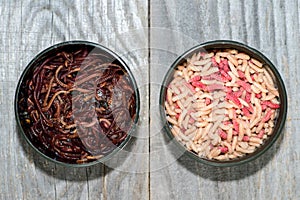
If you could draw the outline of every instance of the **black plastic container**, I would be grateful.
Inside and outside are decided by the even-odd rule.
[[[36,150],[39,154],[43,156],[49,160],[62,165],[74,167],[82,167],[89,166],[106,161],[123,148],[128,142],[131,136],[133,131],[135,131],[135,127],[139,117],[140,102],[139,96],[139,92],[134,77],[131,72],[129,68],[123,60],[116,54],[110,50],[105,47],[98,44],[86,41],[68,41],[62,43],[56,44],[46,49],[38,54],[27,66],[24,70],[20,78],[16,89],[14,107],[15,105],[15,115],[18,126],[20,131],[26,140],[32,148]],[[127,132],[127,137],[110,152],[108,154],[88,162],[84,162],[79,164],[75,163],[64,162],[62,159],[58,159],[53,153],[48,153],[47,148],[41,148],[40,144],[34,138],[25,124],[24,118],[20,112],[20,98],[22,98],[22,93],[26,87],[26,81],[32,79],[34,69],[36,68],[47,59],[59,52],[71,50],[80,50],[81,48],[85,48],[89,49],[89,52],[96,52],[107,57],[110,61],[112,63],[119,65],[129,78],[129,81],[132,88],[133,93],[135,100],[135,106],[134,112],[135,114],[132,118],[132,124],[130,128]]]
[[[284,126],[286,119],[288,103],[287,100],[287,94],[285,86],[281,77],[278,71],[268,58],[264,56],[261,52],[244,44],[238,42],[226,40],[218,40],[204,43],[196,46],[187,51],[177,58],[177,60],[173,63],[165,76],[161,87],[160,96],[160,111],[161,117],[163,121],[165,130],[170,139],[175,140],[178,145],[179,149],[192,158],[202,163],[214,166],[223,167],[240,165],[241,164],[246,163],[255,159],[264,153],[273,145],[280,135]],[[261,62],[266,69],[269,70],[270,74],[273,75],[273,79],[278,88],[280,104],[279,113],[275,123],[272,135],[267,138],[265,142],[252,153],[236,159],[225,161],[219,161],[200,157],[196,154],[191,151],[187,150],[181,143],[177,141],[171,132],[172,125],[166,120],[166,113],[164,104],[166,96],[167,87],[172,80],[174,72],[176,67],[182,64],[195,53],[202,52],[209,52],[212,50],[217,50],[219,49],[235,49],[239,51],[247,54],[251,57]]]

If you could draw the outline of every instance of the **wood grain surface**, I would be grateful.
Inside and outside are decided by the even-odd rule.
[[[187,0],[183,1],[167,0],[131,0],[127,1],[93,0],[62,1],[54,0],[0,0],[0,161],[0,199],[106,199],[112,200],[123,199],[151,199],[155,200],[182,199],[250,199],[300,199],[300,131],[299,127],[300,113],[299,105],[300,93],[299,85],[300,69],[298,65],[300,61],[299,53],[300,45],[300,2],[295,0],[286,1],[282,0]],[[262,156],[250,163],[236,167],[224,168],[210,167],[196,162],[177,151],[173,143],[165,135],[159,113],[159,93],[162,80],[169,67],[179,55],[199,43],[218,39],[228,39],[242,42],[257,49],[267,56],[275,65],[284,79],[288,94],[288,110],[287,121],[282,135],[274,145]],[[141,103],[140,117],[134,137],[122,152],[106,163],[86,168],[68,168],[53,163],[38,155],[26,142],[17,129],[14,113],[14,95],[17,82],[24,68],[38,52],[56,43],[69,40],[86,40],[102,44],[119,54],[129,66],[135,77],[140,91]]]

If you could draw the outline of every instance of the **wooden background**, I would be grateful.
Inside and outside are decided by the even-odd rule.
[[[252,1],[230,0],[186,0],[182,1],[168,0],[79,0],[75,1],[45,0],[0,0],[0,161],[0,199],[107,199],[115,200],[120,199],[136,200],[195,199],[300,199],[300,140],[299,123],[300,117],[299,106],[300,92],[299,85],[300,69],[298,65],[300,61],[299,53],[300,45],[300,2],[295,0],[284,1],[274,0]],[[165,73],[176,57],[196,44],[215,39],[231,39],[245,43],[263,52],[277,67],[284,79],[288,92],[289,107],[287,122],[282,135],[272,148],[259,158],[251,163],[237,167],[225,168],[208,167],[174,152],[172,143],[165,138],[158,112],[159,87]],[[131,68],[137,80],[141,98],[141,106],[140,119],[135,139],[126,147],[125,151],[104,165],[100,165],[79,169],[71,169],[54,164],[41,157],[31,149],[17,131],[13,106],[15,87],[23,69],[36,54],[45,48],[59,42],[76,39],[96,42],[106,46],[119,54]]]

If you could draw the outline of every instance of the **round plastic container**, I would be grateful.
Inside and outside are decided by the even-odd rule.
[[[110,158],[127,144],[136,125],[139,115],[139,92],[134,78],[128,66],[118,55],[105,47],[95,43],[84,41],[68,41],[51,46],[40,53],[27,65],[20,78],[15,93],[15,116],[20,131],[30,146],[47,159],[60,164],[73,167],[84,167],[103,162]]]
[[[161,88],[160,95],[160,111],[161,117],[163,121],[166,134],[173,140],[174,139],[179,149],[189,156],[195,160],[208,165],[223,167],[234,166],[249,162],[255,159],[267,151],[275,142],[282,132],[286,119],[288,103],[287,100],[287,95],[285,86],[281,77],[275,66],[272,64],[270,60],[257,50],[246,45],[238,42],[225,40],[219,40],[217,41],[212,41],[201,44],[194,47],[187,51],[177,58],[177,60],[172,64],[164,78]],[[259,61],[263,64],[263,68],[266,68],[271,75],[274,82],[277,86],[279,95],[280,106],[278,116],[275,120],[273,132],[253,153],[246,154],[243,156],[238,158],[225,160],[224,161],[213,159],[208,159],[207,157],[199,156],[193,151],[188,149],[180,142],[176,139],[171,131],[172,127],[172,124],[166,120],[167,113],[166,112],[165,104],[168,86],[173,79],[174,71],[178,66],[183,64],[196,53],[203,52],[210,52],[220,50],[224,50],[226,49],[234,49],[249,55],[250,57],[255,59]]]

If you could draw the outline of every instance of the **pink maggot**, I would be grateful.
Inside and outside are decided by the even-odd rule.
[[[224,154],[228,152],[228,147],[219,147],[219,148],[222,154],[223,153]]]
[[[264,101],[260,104],[265,105],[273,109],[281,108],[280,107],[280,105],[278,104],[273,103],[270,101]]]
[[[242,107],[242,105],[238,98],[231,92],[227,92],[226,97],[226,98],[230,100],[240,108]]]
[[[221,129],[219,129],[218,132],[219,136],[224,140],[228,139],[227,138],[227,133],[225,132]]]
[[[270,120],[271,116],[272,115],[274,111],[273,110],[269,110],[265,115],[262,120],[262,122],[268,122],[266,121]]]

